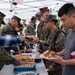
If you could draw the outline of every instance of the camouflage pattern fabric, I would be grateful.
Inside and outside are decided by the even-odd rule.
[[[15,28],[12,27],[10,23],[9,23],[3,27],[1,33],[2,34],[7,34],[14,35],[18,35],[15,29]],[[11,47],[5,47],[5,50],[10,53],[10,51]],[[15,53],[16,52],[20,51],[18,49],[14,49]],[[16,48],[17,48],[17,47],[16,46]]]
[[[40,22],[42,23],[39,23],[37,31],[37,37],[41,40],[43,40],[43,30],[44,22]]]
[[[56,32],[60,30],[58,29],[52,34],[50,34],[47,40],[47,42],[49,45],[49,50],[51,51],[52,50],[56,52],[58,52],[63,49],[64,49],[65,45],[65,40],[66,38],[64,33],[63,32],[59,33],[59,34],[55,42],[57,44],[54,44],[53,39],[54,38],[56,33],[58,33]],[[54,50],[55,49],[57,50]]]
[[[31,35],[36,35],[35,28],[33,24],[31,23],[29,23],[25,31],[25,34],[26,36]]]
[[[38,26],[37,33],[37,37],[41,40],[47,41],[48,37],[50,33],[50,31],[45,29],[44,24],[44,22],[41,22]],[[40,52],[43,53],[45,51],[47,51],[45,50],[49,48],[47,47],[48,48],[41,46]]]
[[[2,29],[1,33],[4,34],[6,34],[17,35],[17,31],[16,33],[15,28],[12,27],[11,24],[6,24],[8,25],[5,25]]]
[[[15,58],[11,57],[11,55],[4,49],[0,47],[0,61],[4,61],[12,64],[14,63]]]
[[[47,42],[49,45],[49,50],[52,51],[58,52],[64,49],[65,45],[65,38],[66,38],[64,33],[63,32],[59,33],[59,34],[57,38],[55,43],[57,44],[55,44],[53,43],[53,39],[55,35],[58,30],[58,28],[54,33],[49,35]],[[45,61],[46,68],[47,68],[51,65],[54,67],[55,71],[49,73],[52,73],[49,75],[61,75],[61,65],[54,62],[52,62],[48,60]]]
[[[46,30],[44,26],[44,22],[40,22],[42,23],[39,23],[37,31],[37,37],[41,40],[42,40],[46,41],[48,36],[50,32],[51,31]]]
[[[67,33],[68,29],[62,25],[61,25],[60,29],[66,33]]]

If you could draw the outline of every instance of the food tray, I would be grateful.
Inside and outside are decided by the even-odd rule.
[[[45,57],[42,53],[40,56],[41,58],[51,60],[56,59],[58,59],[54,57],[48,58],[50,57]]]
[[[13,68],[22,68],[20,67],[24,68],[22,67],[27,68],[33,68],[34,66],[35,65],[26,64],[24,65],[16,66]]]
[[[24,67],[14,67],[13,72],[14,70],[14,73],[26,72],[36,72],[36,66],[35,64],[33,68],[30,68],[26,67],[28,68]]]

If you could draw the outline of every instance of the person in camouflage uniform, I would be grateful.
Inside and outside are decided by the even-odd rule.
[[[1,24],[5,24],[5,22],[3,20],[5,16],[5,14],[1,12],[0,13],[0,34],[2,29],[1,26]],[[0,69],[1,69],[5,62],[1,60],[0,61]],[[1,66],[1,64],[2,64],[2,65]]]
[[[1,34],[5,34],[18,35],[16,29],[16,28],[20,26],[20,23],[21,19],[19,17],[15,16],[14,15],[11,19],[10,23],[9,23],[2,28]],[[17,48],[19,47],[14,46],[15,48],[14,49],[15,53],[21,53],[19,49]],[[11,47],[5,47],[5,51],[6,49],[10,54]]]
[[[37,13],[36,12],[36,16],[39,22],[40,22],[38,26],[37,33],[37,37],[41,40],[47,41],[47,39],[50,33],[50,31],[46,29],[44,25],[44,21],[46,17],[49,13],[49,11],[48,7],[44,7],[39,9],[41,11]],[[47,50],[41,45],[39,51],[42,53]]]
[[[5,35],[1,34],[0,37],[0,68],[1,70],[1,65],[4,63],[18,65],[20,65],[20,61],[12,57],[4,48],[5,47],[11,47],[9,46],[15,45],[15,46],[20,43],[20,42],[25,41],[25,36],[21,36],[15,35],[17,36],[11,35],[7,35],[9,34]],[[26,38],[29,37],[27,38],[32,38],[33,40],[31,41],[36,42],[38,41],[38,38],[34,36],[26,36]],[[9,37],[8,39],[6,38]]]
[[[15,29],[17,27],[20,25],[20,21],[21,19],[19,17],[15,16],[14,15],[11,19],[10,23],[9,23],[5,26],[2,28],[2,32],[0,33],[5,34],[17,35],[17,33]]]
[[[42,40],[46,41],[48,37],[48,36],[50,33],[50,31],[46,30],[45,26],[44,25],[44,21],[46,17],[49,13],[49,11],[48,7],[44,7],[39,9],[40,10],[40,14],[43,19],[42,23],[41,21],[38,27],[38,33],[41,38],[40,40]],[[42,33],[42,34],[41,35],[41,33]]]
[[[43,32],[44,32],[43,26],[44,28],[44,21],[42,22],[40,22],[38,26],[37,32],[37,36],[40,40],[44,40],[43,34],[44,36]]]
[[[34,16],[32,16],[31,21],[27,26],[26,31],[25,29],[25,34],[26,36],[31,35],[36,35],[35,28],[36,30],[36,17]]]
[[[48,15],[45,20],[45,25],[46,29],[49,29],[51,33],[50,34],[47,40],[47,42],[49,45],[49,50],[52,51],[58,52],[64,49],[65,45],[65,34],[62,32],[59,33],[56,39],[55,44],[54,42],[54,38],[56,34],[59,30],[57,27],[57,23],[56,16],[54,15]],[[54,62],[52,62],[48,60],[47,59],[45,63],[47,63],[45,65],[47,66],[45,67],[49,69],[49,75],[61,75],[61,65],[58,64]]]
[[[46,40],[47,37],[46,37],[47,35],[49,35],[49,32],[44,28],[44,19],[40,12],[37,12],[35,15],[36,15],[36,17],[38,21],[41,22],[38,24],[38,28],[37,28],[37,36],[40,40]],[[44,49],[44,47],[42,45],[39,46],[39,52],[43,53],[46,49]],[[45,33],[46,32],[46,34]],[[46,34],[48,34],[46,35]],[[46,36],[45,35],[46,35]],[[45,36],[45,37],[44,36]]]
[[[35,14],[37,19],[40,23],[38,25],[37,32],[37,36],[40,40],[44,40],[43,33],[44,20],[44,18],[42,17],[40,12],[38,12]]]
[[[8,63],[16,65],[19,65],[20,64],[19,60],[16,59],[12,57],[11,56],[5,49],[0,46],[0,70],[4,64],[4,63]],[[4,13],[0,12],[0,24],[5,24],[3,20],[3,19],[5,15]]]
[[[20,65],[20,61],[12,57],[4,48],[0,47],[0,62],[4,62],[9,64]]]
[[[5,25],[5,22],[3,20],[6,15],[4,13],[0,12],[0,34],[2,29],[2,28],[1,24]]]

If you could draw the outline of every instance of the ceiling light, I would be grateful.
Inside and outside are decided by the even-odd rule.
[[[14,10],[9,10],[11,12]]]
[[[12,2],[13,5],[17,5],[17,2]]]

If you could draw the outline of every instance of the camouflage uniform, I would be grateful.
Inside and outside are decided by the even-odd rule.
[[[31,35],[36,35],[35,29],[34,25],[30,22],[27,27],[25,31],[25,34],[26,36]]]
[[[15,27],[12,26],[11,23],[7,23],[9,24],[7,25],[2,28],[2,32],[0,33],[5,34],[17,35],[17,31],[16,33]],[[10,19],[13,20],[13,19],[19,23],[16,25],[20,26],[21,24],[20,23],[21,19],[19,18],[20,17],[14,16]]]
[[[44,22],[40,22],[42,23],[39,23],[37,31],[37,36],[40,40],[44,40],[43,37],[43,32]]]
[[[1,34],[2,26],[1,24],[5,25],[5,22],[3,20],[6,15],[4,13],[0,12],[0,32]]]
[[[50,33],[50,31],[45,29],[44,24],[44,22],[41,22],[38,26],[37,33],[37,37],[41,40],[47,41],[48,37]],[[42,52],[46,51],[47,48],[41,45],[40,47],[40,51],[38,52],[44,53]]]
[[[15,27],[14,29],[10,23],[9,24],[3,27],[1,32],[2,34],[6,34],[17,35],[17,33],[15,29]],[[8,51],[10,54],[10,51],[11,47],[5,47],[6,51]],[[18,50],[15,50],[16,53]]]
[[[40,23],[39,23],[37,31],[37,35],[40,40],[42,40],[46,41],[48,36],[50,33],[50,31],[46,30],[45,26],[43,25],[45,25],[44,22],[44,21]],[[42,16],[44,15],[43,14],[47,11],[49,12],[49,11],[48,7],[44,7],[39,9],[41,11],[39,12],[38,12],[35,14],[38,20],[39,20],[40,22],[41,18],[46,18]],[[47,14],[46,13],[46,15],[47,15]]]
[[[59,34],[55,42],[57,44],[54,44],[53,39],[56,33],[59,29],[57,29],[54,33],[49,35],[47,42],[49,45],[49,50],[52,51],[50,50],[57,52],[59,52],[64,49],[65,45],[65,34],[63,32],[59,33]],[[54,67],[55,71],[49,73],[53,73],[52,74],[53,75],[61,75],[61,66],[58,64],[54,62],[52,62],[48,60],[46,60],[46,68],[47,68],[51,65]],[[50,75],[51,75],[51,74],[50,74]]]
[[[40,40],[44,40],[43,33],[44,21],[40,22],[38,25],[37,32],[37,36]],[[41,13],[39,12],[38,12],[35,14],[38,21],[40,21],[41,17]]]
[[[1,35],[2,27],[1,29],[1,24],[5,24],[3,20],[6,15],[4,13],[0,12],[0,33]],[[0,61],[0,70],[2,66],[1,64],[5,62],[1,60]],[[0,53],[1,53],[1,52],[0,51]]]
[[[0,33],[4,34],[17,35],[18,35],[15,29],[9,24],[7,25],[2,28],[2,32]],[[4,47],[6,51],[10,53],[10,51],[12,47]],[[19,50],[15,45],[13,50],[16,52],[20,51]],[[15,50],[15,48],[16,48],[16,49]]]
[[[3,27],[1,32],[2,34],[6,34],[17,35],[17,33],[14,27],[12,27],[12,26],[9,22],[8,25],[7,25]]]
[[[11,23],[8,23],[7,25],[3,27],[1,33],[4,34],[9,34],[14,35],[18,35],[15,29],[16,28],[12,26]],[[13,19],[17,21],[18,22],[18,26],[22,25],[20,23],[21,19],[19,17],[15,16],[14,16],[10,19],[12,20]],[[11,48],[11,47],[5,47],[5,48],[9,53]],[[14,49],[16,53],[17,51],[18,53],[18,50]]]
[[[60,33],[58,33],[60,30],[57,28],[57,23],[59,22],[57,20],[55,15],[52,15],[51,14],[47,16],[45,20],[46,25],[48,25],[49,26],[49,24],[48,24],[49,22],[51,23],[54,22],[54,25],[53,25],[54,29],[55,29],[53,33],[50,33],[50,34],[47,40],[47,42],[49,44],[49,49],[51,51],[59,52],[64,49],[64,46],[65,46],[65,34],[61,31]],[[50,65],[53,66],[54,69],[54,71],[49,72],[49,75],[61,75],[61,65],[54,62],[52,62],[48,60],[45,61],[45,64],[47,69]],[[47,27],[48,29],[51,29],[51,27],[49,28]],[[55,39],[55,37],[57,38]],[[55,40],[55,43],[54,40]],[[58,35],[56,36],[56,35]],[[58,33],[58,34],[57,33]]]
[[[50,30],[47,30],[44,26],[43,29],[43,33],[44,41],[47,41],[48,37],[50,33]]]
[[[37,37],[41,40],[42,40],[46,41],[48,36],[50,32],[51,31],[46,30],[44,26],[44,22],[41,22],[38,26],[37,33]]]
[[[47,40],[47,42],[49,45],[49,49],[50,51],[56,49],[56,53],[57,52],[63,49],[64,49],[65,43],[65,38],[66,38],[64,33],[63,32],[59,33],[57,38],[55,42],[56,42],[55,47],[54,44],[53,39],[55,35],[57,32],[58,31],[60,30],[58,29],[52,34],[50,34]],[[59,43],[60,43],[60,44],[59,45]]]
[[[15,60],[15,58],[11,57],[11,55],[4,49],[0,47],[0,61],[3,61],[13,64]]]
[[[6,16],[4,13],[0,12],[0,20],[3,22],[1,24],[5,25],[5,22],[3,21],[5,16]]]
[[[62,25],[61,25],[60,29],[64,32],[67,33],[68,29]]]

